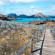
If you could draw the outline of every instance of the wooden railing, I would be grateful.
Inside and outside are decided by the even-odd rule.
[[[33,50],[33,38],[32,41],[32,52],[31,50],[32,54],[38,51],[40,51],[39,55],[42,55],[43,49],[44,42],[45,38],[45,31],[46,31],[45,29],[43,36],[43,40],[40,41],[42,41],[41,44],[40,48],[39,48],[35,50]]]

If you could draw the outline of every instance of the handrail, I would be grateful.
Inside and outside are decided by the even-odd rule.
[[[44,31],[44,35],[41,46],[40,48],[33,51],[32,52],[32,53],[36,52],[40,50],[40,53],[38,54],[42,55],[43,47],[44,42],[45,38],[45,33]],[[45,29],[45,31],[46,31],[46,30]]]

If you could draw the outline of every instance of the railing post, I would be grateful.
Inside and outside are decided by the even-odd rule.
[[[32,38],[31,47],[31,53],[33,50],[33,40]],[[33,53],[31,54],[33,55]]]
[[[42,55],[43,47],[44,42],[45,38],[45,32],[44,35],[41,47],[40,51],[40,55]]]

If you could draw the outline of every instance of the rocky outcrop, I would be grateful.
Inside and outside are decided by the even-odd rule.
[[[42,22],[30,22],[27,24],[31,24],[40,25],[45,24],[49,26],[55,26],[55,21],[44,21]]]
[[[15,17],[10,17],[6,15],[0,14],[0,20],[15,20]]]
[[[48,16],[41,13],[36,14],[33,16],[37,17],[42,18],[47,18]]]
[[[2,14],[0,14],[0,20],[7,20],[7,16],[6,16]]]
[[[37,21],[39,22],[30,22],[27,24],[32,24],[39,25],[47,23],[44,21],[45,22],[41,22]]]

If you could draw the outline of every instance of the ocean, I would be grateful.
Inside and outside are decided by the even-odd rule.
[[[41,21],[39,22],[50,20],[54,20],[55,22],[55,18],[16,18],[16,22],[30,22]]]

